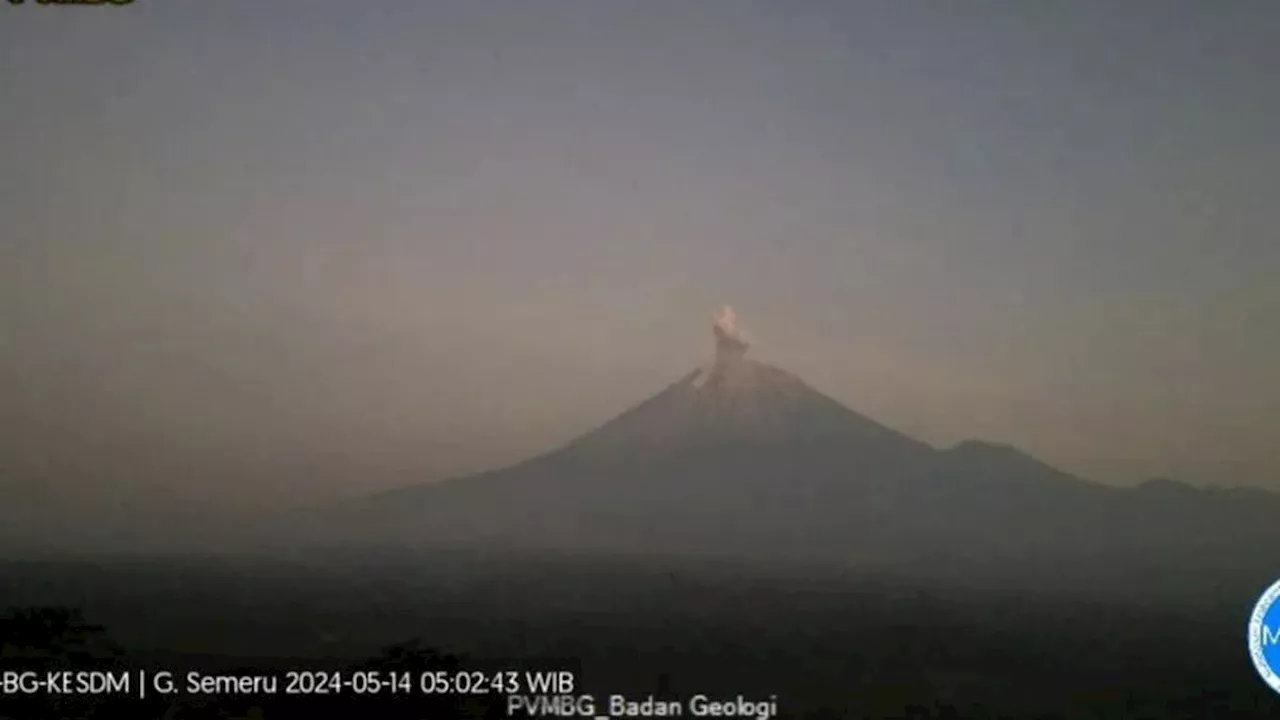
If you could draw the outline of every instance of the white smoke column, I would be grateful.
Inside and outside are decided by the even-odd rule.
[[[718,364],[724,362],[739,358],[745,353],[749,343],[745,335],[737,324],[737,317],[732,307],[726,305],[716,312],[713,329],[716,339],[716,360]]]
[[[731,338],[735,338],[739,337],[739,330],[737,326],[737,317],[735,312],[731,306],[725,305],[715,312],[714,318],[715,326],[718,330],[720,335]]]

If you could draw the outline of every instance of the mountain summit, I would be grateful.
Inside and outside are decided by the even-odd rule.
[[[763,447],[802,446],[811,451],[818,443],[859,444],[862,451],[875,454],[886,452],[906,453],[931,451],[927,446],[856,413],[807,385],[799,378],[779,368],[746,357],[749,344],[737,326],[733,309],[725,307],[717,314],[713,329],[715,355],[711,363],[695,369],[661,392],[569,444],[565,451],[605,454],[629,447],[663,454],[692,448],[717,446],[722,453],[750,453]]]

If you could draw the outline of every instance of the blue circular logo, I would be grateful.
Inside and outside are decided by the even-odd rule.
[[[1248,626],[1248,641],[1249,651],[1255,667],[1262,678],[1273,690],[1280,693],[1280,581],[1277,581],[1264,592],[1256,604]]]

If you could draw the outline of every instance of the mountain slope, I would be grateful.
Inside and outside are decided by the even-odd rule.
[[[779,369],[741,358],[695,371],[658,394],[558,450],[512,467],[474,477],[399,490],[370,500],[361,513],[405,539],[506,542],[607,550],[731,553],[797,549],[847,526],[850,510],[888,493],[894,485],[923,479],[936,451],[847,409]]]

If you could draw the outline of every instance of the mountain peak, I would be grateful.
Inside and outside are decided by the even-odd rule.
[[[662,391],[570,444],[577,449],[591,448],[644,447],[648,450],[733,445],[753,446],[797,444],[807,447],[826,442],[854,442],[857,437],[882,449],[893,447],[892,452],[917,452],[928,447],[864,417],[810,387],[798,377],[778,367],[745,356],[750,344],[732,307],[724,306],[715,313],[712,330],[716,348],[713,361],[697,368]]]

